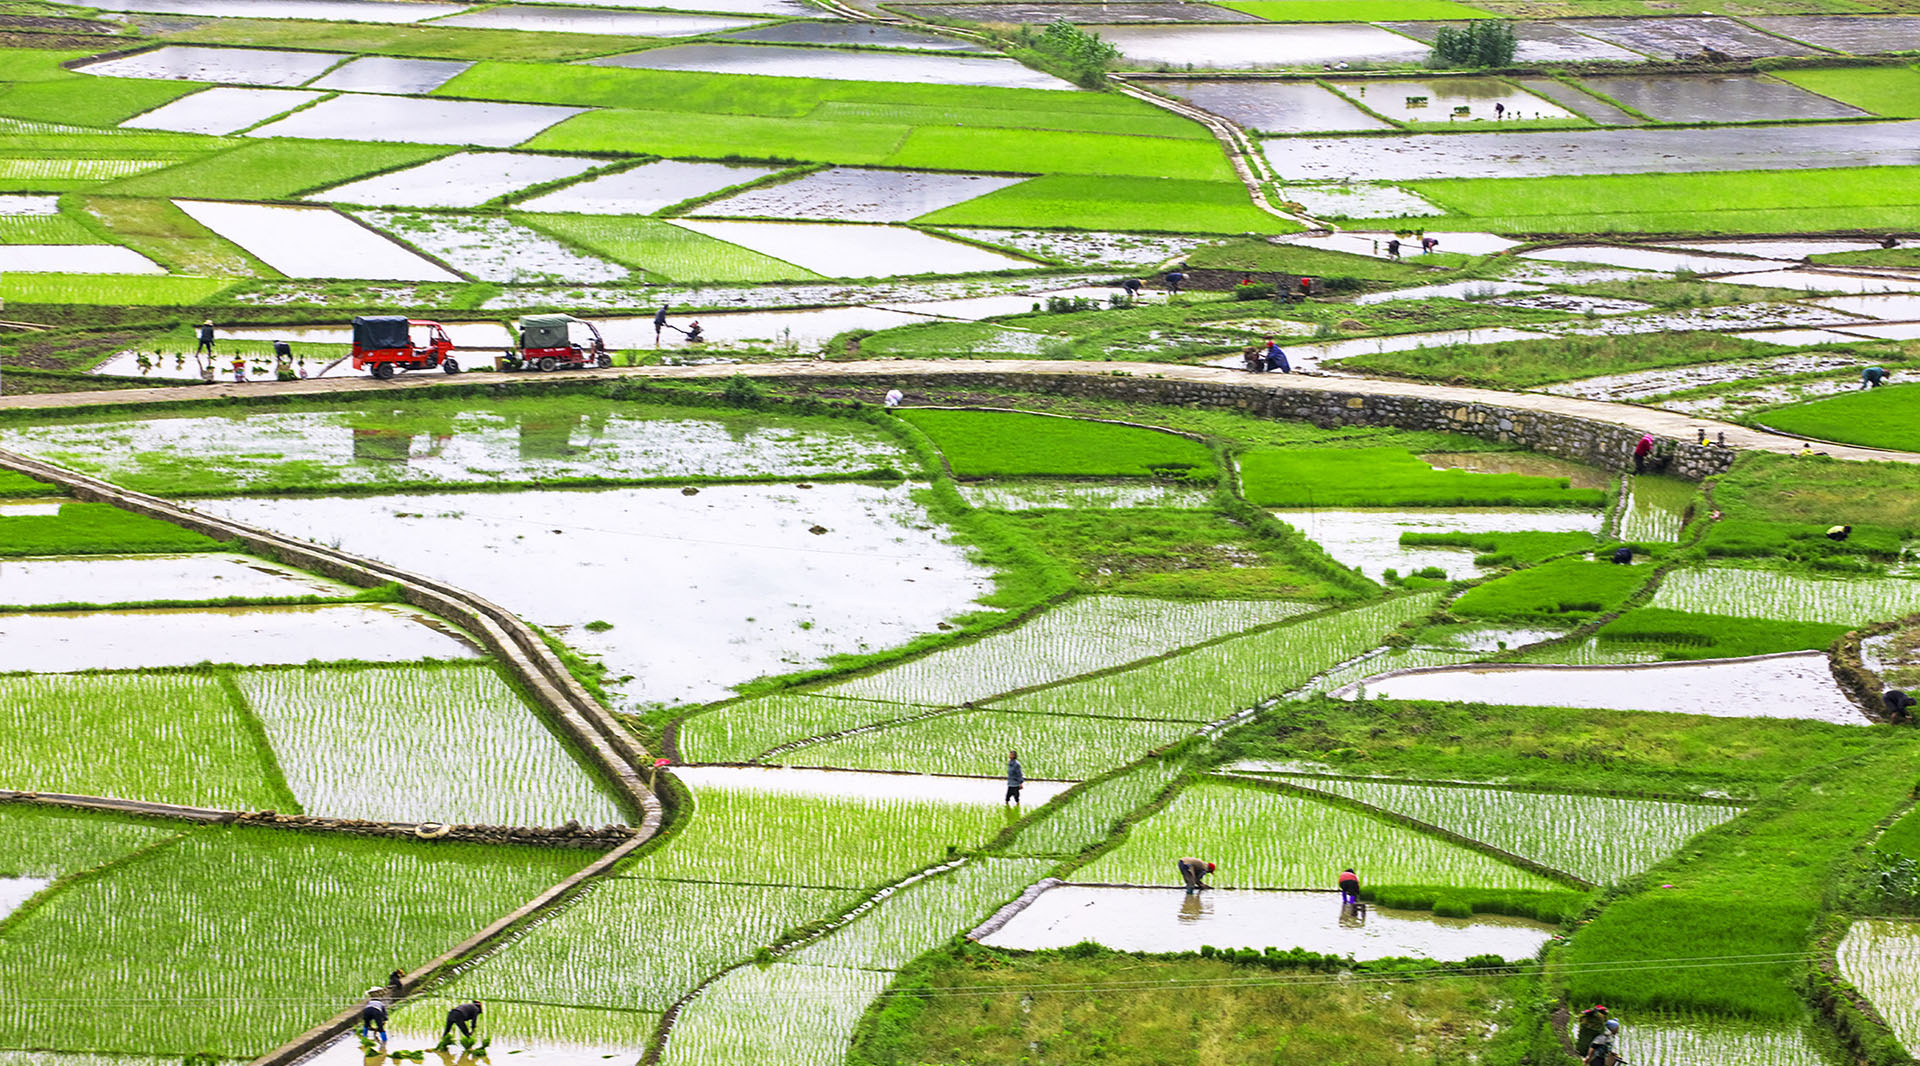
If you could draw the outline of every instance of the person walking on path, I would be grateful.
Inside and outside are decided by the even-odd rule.
[[[445,1046],[449,1041],[451,1032],[457,1028],[465,1039],[471,1040],[474,1034],[475,1025],[483,1012],[483,1006],[476,1000],[459,1004],[448,1011],[440,1045]]]
[[[214,325],[211,319],[204,321],[198,329],[196,355],[203,353],[211,357],[214,352]]]
[[[1178,859],[1177,865],[1187,892],[1192,893],[1212,887],[1204,883],[1204,878],[1216,870],[1214,863],[1191,857]]]
[[[1021,801],[1021,793],[1024,782],[1024,771],[1018,759],[1017,751],[1010,751],[1006,773],[1006,792],[1003,804],[1019,805]]]
[[[370,995],[360,1012],[361,1023],[359,1031],[362,1039],[370,1039],[370,1033],[378,1033],[378,1043],[383,1045],[387,1043],[388,1037],[385,1027],[388,1017],[388,1007],[378,998]]]
[[[1360,883],[1357,874],[1351,867],[1340,872],[1337,881],[1342,898],[1342,904],[1349,906],[1359,903]]]
[[[1634,466],[1636,474],[1643,472],[1647,458],[1652,453],[1654,446],[1654,441],[1651,435],[1643,435],[1633,448]]]
[[[1596,1004],[1580,1012],[1576,1034],[1576,1055],[1584,1059],[1594,1039],[1604,1030],[1609,1017],[1609,1009],[1603,1004]]]

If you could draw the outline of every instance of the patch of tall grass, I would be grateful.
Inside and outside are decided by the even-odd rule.
[[[1456,469],[1436,469],[1407,450],[1396,448],[1355,448],[1347,449],[1254,449],[1239,458],[1244,493],[1249,502],[1266,507],[1390,506],[1530,506],[1600,508],[1606,495],[1595,489],[1570,489],[1568,479],[1519,474],[1489,474]]]

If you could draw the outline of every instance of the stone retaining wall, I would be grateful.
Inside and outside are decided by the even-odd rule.
[[[1628,426],[1573,416],[1479,403],[1462,403],[1426,397],[1390,395],[1369,391],[1367,382],[1356,380],[1351,390],[1329,391],[1255,387],[1260,378],[1250,374],[1247,381],[1215,383],[1125,375],[1091,376],[1085,374],[997,373],[985,368],[979,373],[904,373],[886,379],[907,393],[911,401],[948,404],[956,393],[974,391],[1003,393],[1044,392],[1072,396],[1221,410],[1267,418],[1305,420],[1321,427],[1366,426],[1442,431],[1509,443],[1558,458],[1619,471],[1632,470],[1632,451],[1642,433]],[[1731,448],[1677,440],[1664,473],[1695,481],[1727,471],[1737,453]],[[829,380],[816,372],[785,376],[774,370],[754,374],[756,381],[816,387]]]

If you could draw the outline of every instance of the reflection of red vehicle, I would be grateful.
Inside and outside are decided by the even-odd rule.
[[[612,362],[600,333],[592,323],[561,314],[527,316],[520,321],[520,347],[514,368],[534,368],[544,371],[612,366]]]
[[[424,370],[438,368],[449,374],[458,373],[459,366],[451,354],[454,344],[441,324],[433,321],[411,320],[401,316],[362,316],[353,319],[352,365],[356,371],[370,367],[373,377],[384,379],[392,377],[395,370]]]

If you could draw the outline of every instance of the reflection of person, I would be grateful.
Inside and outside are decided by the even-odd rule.
[[[442,1045],[447,1042],[452,1031],[457,1027],[464,1038],[471,1039],[474,1034],[474,1027],[483,1012],[482,1005],[476,1000],[457,1005],[448,1011],[441,1039]]]
[[[1337,880],[1343,904],[1349,905],[1359,903],[1360,883],[1357,874],[1352,868],[1341,870]]]
[[[1196,893],[1185,893],[1183,898],[1178,917],[1179,922],[1188,923],[1200,921],[1207,916],[1207,905],[1202,901],[1206,898]]]
[[[1216,864],[1195,858],[1186,857],[1178,860],[1177,865],[1188,893],[1212,887],[1204,883],[1204,878],[1216,870]]]
[[[1025,773],[1017,757],[1017,751],[1010,751],[1006,774],[1006,792],[1003,804],[1020,805]]]

